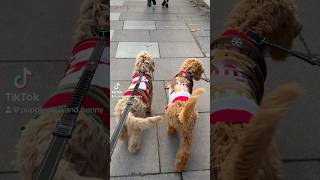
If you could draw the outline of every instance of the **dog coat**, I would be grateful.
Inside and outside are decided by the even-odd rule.
[[[88,62],[94,48],[98,42],[98,38],[92,38],[80,42],[75,46],[72,52],[72,57],[70,63],[67,67],[65,71],[64,78],[62,79],[53,95],[46,101],[42,107],[42,109],[47,109],[55,107],[54,111],[61,109],[65,111],[64,107],[68,104],[74,91],[76,87],[80,77]],[[92,80],[91,85],[84,100],[81,111],[85,112],[87,115],[91,116],[103,127],[105,131],[110,128],[109,121],[109,103],[110,105],[109,96],[110,90],[109,85],[110,81],[109,80],[110,64],[108,60],[109,56],[109,51],[106,49],[109,48],[109,41],[106,41],[106,48],[103,53],[95,74]]]
[[[226,43],[221,46],[217,45],[214,48],[222,48],[234,50],[247,56],[254,59],[249,63],[253,66],[249,67],[246,67],[231,60],[226,57],[221,61],[213,61],[211,71],[211,73],[214,85],[217,88],[211,99],[211,111],[210,120],[212,124],[216,124],[217,122],[232,123],[249,123],[251,118],[257,111],[259,107],[258,105],[262,97],[263,91],[263,83],[266,75],[263,62],[256,62],[259,50],[255,49],[256,47],[250,42],[250,38],[243,32],[234,30],[228,30],[221,35],[226,39],[218,41],[220,43]],[[256,51],[252,53],[251,50],[245,49],[250,46]]]
[[[140,98],[143,103],[147,106],[151,103],[150,101],[152,97],[153,88],[152,83],[151,77],[148,75],[143,75],[143,76],[140,83],[135,95],[136,96]],[[132,76],[132,80],[130,85],[128,89],[123,95],[124,96],[129,96],[132,94],[135,87],[139,79],[140,74],[135,74]]]
[[[193,84],[192,75],[189,73],[183,70],[176,75],[176,77],[183,77],[187,78],[190,82],[191,83],[187,83],[176,81],[176,84],[173,86],[179,86],[177,87],[186,88],[190,90],[188,91],[181,90],[176,92],[170,87],[169,90],[169,101],[167,106],[165,106],[165,109],[167,109],[171,104],[176,102],[177,101],[186,101],[190,99],[193,86]]]

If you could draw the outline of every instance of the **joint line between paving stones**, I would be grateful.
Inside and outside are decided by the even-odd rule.
[[[197,45],[200,49],[202,54],[203,54],[203,57],[206,57],[206,55],[203,51],[203,49],[200,44],[200,43],[196,37],[193,32],[190,31],[190,28],[191,27],[187,26],[188,27],[190,32],[195,40],[195,41]]]
[[[10,171],[0,171],[0,174],[17,174],[18,172],[19,171],[12,170]]]
[[[285,163],[289,163],[302,162],[309,162],[316,161],[320,161],[320,158],[307,158],[303,159],[283,159],[281,160]]]

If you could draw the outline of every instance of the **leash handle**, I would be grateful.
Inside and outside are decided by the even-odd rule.
[[[110,151],[110,157],[112,157],[113,152],[116,146],[116,145],[121,133],[124,126],[129,112],[133,103],[135,96],[136,92],[138,89],[142,80],[142,78],[144,74],[140,74],[139,78],[137,82],[131,95],[128,100],[127,105],[122,114],[119,122],[111,138]]]

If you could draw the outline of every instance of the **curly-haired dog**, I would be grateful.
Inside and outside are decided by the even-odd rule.
[[[65,105],[68,104],[69,100],[81,74],[89,60],[89,58],[98,40],[96,32],[96,28],[108,30],[109,24],[109,1],[105,0],[84,0],[81,5],[79,22],[74,35],[75,46],[73,50],[73,55],[65,72],[65,76],[57,88],[55,92],[45,103],[39,116],[31,120],[26,126],[16,147],[17,153],[17,167],[22,179],[27,180],[33,179],[39,170],[42,161],[52,138],[52,132],[58,120],[60,120],[65,110]],[[109,82],[108,78],[109,62],[106,50],[102,56],[95,75],[92,81],[91,86],[85,99],[82,108],[83,108],[78,117],[72,138],[66,143],[64,154],[58,166],[54,179],[59,180],[73,179],[82,180],[88,180],[109,179],[109,160],[108,156],[109,146]],[[106,40],[106,48],[109,48],[109,40]]]
[[[281,177],[280,169],[281,163],[277,150],[272,137],[278,122],[283,114],[294,100],[301,95],[303,91],[301,87],[295,84],[288,84],[282,86],[263,98],[264,84],[267,72],[264,55],[268,50],[272,58],[276,60],[283,60],[287,55],[274,49],[268,49],[255,41],[255,33],[271,41],[287,48],[290,48],[294,39],[300,32],[302,28],[296,14],[295,3],[291,0],[241,0],[238,5],[234,8],[227,20],[227,30],[216,40],[212,43],[211,48],[212,57],[211,64],[211,78],[213,79],[211,104],[211,177],[220,180],[275,180]]]
[[[189,156],[191,149],[193,135],[193,131],[198,117],[198,112],[195,106],[198,99],[204,92],[204,88],[200,88],[193,90],[193,79],[198,81],[204,71],[202,63],[200,60],[194,58],[190,58],[185,60],[180,68],[180,70],[173,80],[170,86],[169,93],[169,102],[166,108],[167,119],[168,121],[167,131],[170,135],[176,132],[178,133],[180,141],[180,145],[177,153],[176,158],[175,168],[178,173],[184,170],[188,161]]]
[[[139,78],[140,74],[144,73],[140,84],[136,93],[136,98],[135,98],[127,119],[124,129],[121,134],[120,139],[123,140],[128,140],[128,150],[133,153],[139,149],[140,145],[141,137],[144,130],[153,126],[162,119],[161,116],[147,117],[146,119],[146,114],[151,113],[151,108],[153,88],[152,85],[153,74],[155,66],[153,58],[151,54],[145,51],[142,51],[137,55],[132,77],[133,79],[129,88],[124,94],[124,97],[119,100],[115,107],[115,113],[114,111],[116,121],[119,122],[122,113],[127,105],[128,100]]]

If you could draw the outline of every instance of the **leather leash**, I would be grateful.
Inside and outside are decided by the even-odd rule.
[[[297,51],[287,49],[276,44],[270,42],[265,38],[260,36],[255,32],[251,30],[250,29],[247,33],[247,34],[251,40],[259,46],[268,46],[282,51],[286,53],[296,57],[303,60],[312,65],[320,66],[320,56],[318,55],[313,55],[309,53],[308,54]]]

